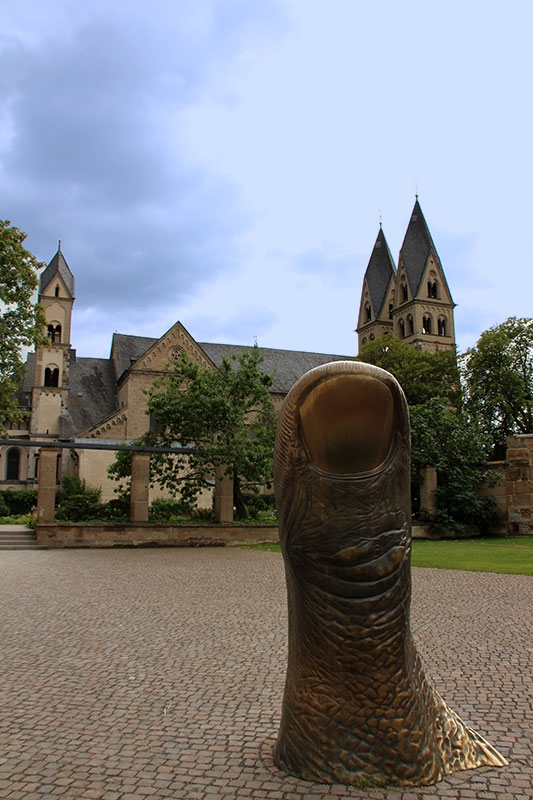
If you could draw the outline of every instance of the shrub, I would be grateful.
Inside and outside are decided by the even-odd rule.
[[[80,522],[98,518],[101,508],[101,489],[87,486],[86,481],[70,476],[65,476],[62,481],[62,487],[56,496],[56,519],[60,521]]]
[[[104,521],[129,521],[130,517],[131,500],[129,492],[125,492],[115,497],[100,506],[99,517]]]
[[[242,495],[246,514],[246,518],[253,519],[257,519],[258,517],[267,515],[273,518],[275,517],[275,498],[274,494],[247,493]]]
[[[0,509],[2,508],[1,501],[3,500],[7,507],[9,516],[17,516],[30,513],[37,505],[37,490],[8,490],[0,491]]]
[[[163,498],[154,499],[150,507],[150,519],[155,522],[165,522],[177,517],[190,517],[194,512],[194,507],[189,503],[183,500],[179,500]]]
[[[4,498],[3,493],[0,493],[0,517],[9,517],[10,515],[10,510]]]

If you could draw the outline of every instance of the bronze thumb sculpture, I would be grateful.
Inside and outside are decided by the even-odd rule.
[[[287,396],[280,416],[275,454],[275,486],[281,542],[286,571],[289,621],[289,654],[281,723],[274,755],[277,766],[307,780],[356,784],[362,780],[413,785],[433,784],[449,772],[485,765],[503,765],[508,762],[478,734],[466,727],[456,714],[449,709],[425,675],[410,632],[410,449],[408,413],[404,395],[397,381],[386,371],[359,362],[335,362],[313,370],[301,378]]]

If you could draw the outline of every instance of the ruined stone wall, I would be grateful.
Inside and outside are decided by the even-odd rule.
[[[507,531],[509,535],[518,534],[529,535],[533,534],[533,434],[510,437],[507,440],[507,450],[505,482],[507,509]]]
[[[500,476],[495,486],[482,488],[481,495],[495,498],[501,516],[501,525],[493,528],[490,532],[494,534],[505,535],[533,535],[533,434],[512,436],[507,439],[506,461],[493,462],[489,464],[492,470],[496,470]]]

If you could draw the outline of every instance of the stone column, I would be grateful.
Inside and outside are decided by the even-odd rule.
[[[39,452],[39,472],[37,506],[37,523],[53,523],[55,516],[55,499],[57,480],[57,460],[61,450],[58,448],[41,448]]]
[[[506,488],[507,508],[507,528],[510,535],[516,534],[529,535],[533,532],[533,434],[525,434],[507,438]]]
[[[150,455],[147,453],[132,453],[131,501],[130,512],[131,522],[147,522],[149,517],[149,481]]]
[[[436,514],[437,510],[436,490],[437,486],[437,471],[435,467],[429,466],[420,467],[419,473],[420,477],[420,503],[421,509],[425,510],[428,514],[432,515]]]
[[[218,467],[216,471],[215,482],[215,518],[218,523],[233,523],[233,479],[224,473],[225,467]]]

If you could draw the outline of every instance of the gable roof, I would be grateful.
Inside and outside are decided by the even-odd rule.
[[[396,267],[381,226],[380,227],[374,247],[364,276],[367,284],[375,318],[379,318],[391,279],[395,277],[396,273]]]
[[[345,360],[352,357],[329,354],[323,354],[265,348],[260,348],[263,359],[260,369],[267,374],[275,373],[272,392],[286,394],[298,378],[314,367],[333,361]],[[115,333],[113,337],[112,356],[116,381],[137,360],[159,340],[157,339]],[[220,366],[224,356],[239,356],[251,350],[252,346],[198,342],[199,346],[215,365]]]
[[[273,374],[274,378],[271,390],[274,393],[286,394],[298,379],[311,369],[333,361],[348,360],[354,356],[346,356],[264,348],[258,348],[264,360],[260,365],[261,371],[269,375]],[[224,356],[237,357],[252,350],[249,346],[209,343],[199,343],[203,350],[216,365],[220,365]]]
[[[132,365],[136,361],[151,347],[159,340],[156,338],[114,333],[112,341],[111,354],[110,358],[114,366],[115,379],[118,380]]]
[[[400,257],[404,266],[413,297],[417,296],[422,278],[431,249],[442,272],[442,266],[417,197],[400,252]]]
[[[56,275],[60,275],[71,297],[74,297],[75,282],[74,277],[64,257],[59,244],[58,250],[40,277],[40,293],[43,294],[48,286]]]

